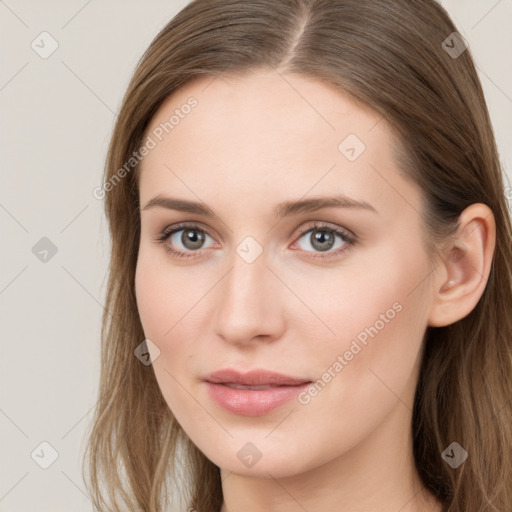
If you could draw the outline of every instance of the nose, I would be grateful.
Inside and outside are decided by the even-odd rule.
[[[236,253],[232,259],[230,270],[216,288],[214,323],[214,332],[225,341],[235,344],[240,345],[264,341],[273,341],[281,336],[285,328],[285,288],[274,272],[269,268],[265,251],[256,260],[250,263],[246,261]]]

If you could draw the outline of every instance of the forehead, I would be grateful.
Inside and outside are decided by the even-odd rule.
[[[209,195],[206,189],[214,189],[219,195],[250,195],[278,201],[284,196],[299,197],[307,193],[324,193],[333,190],[362,197],[361,192],[365,191],[365,199],[396,201],[397,188],[405,186],[394,169],[392,150],[397,141],[390,127],[379,114],[357,103],[346,94],[329,84],[302,75],[282,74],[272,70],[252,72],[242,75],[201,76],[182,86],[164,101],[148,125],[145,136],[154,139],[155,146],[141,162],[140,198],[158,193],[177,189],[192,199]],[[413,190],[402,190],[407,194],[414,194]],[[385,186],[383,179],[393,186]]]
[[[257,142],[270,141],[277,132],[289,143],[306,138],[318,143],[319,139],[334,142],[345,134],[354,133],[363,139],[369,139],[368,134],[381,119],[380,115],[356,102],[347,94],[331,85],[312,78],[294,74],[281,74],[275,71],[255,70],[243,75],[198,76],[179,88],[164,101],[150,122],[146,132],[151,132],[174,117],[168,130],[163,127],[163,137],[177,141],[184,137],[188,125],[193,124],[195,133],[199,128],[200,134],[214,137],[218,134],[216,144],[243,142],[246,147]],[[203,137],[196,136],[194,142],[198,148]],[[232,135],[228,142],[222,139],[221,134]],[[196,104],[192,109],[188,107],[192,97]],[[243,136],[247,133],[252,134],[250,140]],[[188,139],[195,134],[186,133]],[[308,147],[309,153],[315,148]]]

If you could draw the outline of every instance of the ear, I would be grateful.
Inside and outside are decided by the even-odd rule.
[[[445,250],[434,277],[433,286],[433,294],[428,325],[434,327],[441,327],[454,323],[468,315],[474,308],[483,294],[490,273],[496,238],[495,220],[491,208],[478,202],[466,208],[459,217],[459,227]]]

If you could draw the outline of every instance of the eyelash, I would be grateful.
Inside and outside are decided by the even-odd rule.
[[[298,235],[297,240],[301,238],[307,233],[315,230],[322,231],[326,231],[340,237],[346,245],[332,252],[327,252],[327,256],[323,255],[311,256],[316,259],[330,259],[339,256],[344,253],[357,243],[357,237],[348,231],[333,227],[331,225],[321,222],[316,222],[302,230]],[[171,227],[167,227],[156,237],[156,242],[163,244],[175,233],[185,229],[196,230],[206,234],[212,238],[207,231],[201,228],[197,224],[184,222]],[[197,257],[195,253],[200,251],[181,252],[166,245],[164,247],[166,251],[176,257],[184,259]]]

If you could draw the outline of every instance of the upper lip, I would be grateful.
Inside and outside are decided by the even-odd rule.
[[[217,383],[226,384],[230,383],[250,386],[267,385],[283,386],[288,385],[296,385],[311,382],[307,379],[291,377],[283,374],[261,369],[255,369],[246,373],[242,373],[233,369],[222,369],[208,375],[205,380],[212,383]]]

